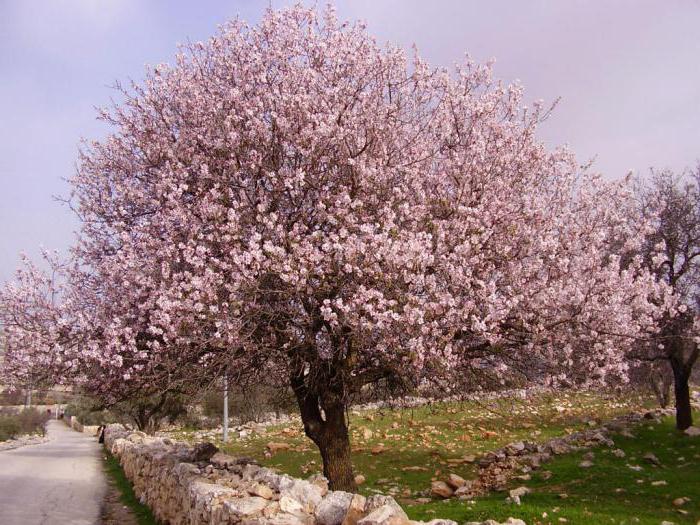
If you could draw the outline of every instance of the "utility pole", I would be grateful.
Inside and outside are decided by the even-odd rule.
[[[225,444],[228,439],[228,417],[228,379],[227,374],[224,374],[224,390],[223,421],[223,434],[222,440]]]
[[[32,391],[31,384],[29,384],[27,390],[25,404],[25,408],[31,408],[32,400]]]

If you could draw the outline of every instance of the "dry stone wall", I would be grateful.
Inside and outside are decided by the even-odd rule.
[[[65,423],[74,430],[91,435],[96,435],[99,427],[96,425],[84,425],[80,422],[76,416],[70,416],[64,419]]]
[[[423,522],[411,521],[397,502],[389,496],[375,495],[369,497],[338,491],[329,491],[326,479],[317,475],[305,480],[297,479],[258,465],[254,460],[229,456],[221,453],[209,442],[194,446],[165,437],[152,437],[140,432],[128,431],[120,425],[109,425],[105,432],[105,445],[118,459],[141,501],[150,507],[161,523],[172,525],[270,524],[275,525],[417,525]],[[447,480],[433,482],[432,491],[434,497],[467,499],[492,490],[502,490],[508,481],[514,478],[524,481],[529,480],[529,473],[559,454],[602,445],[615,446],[609,435],[616,432],[625,433],[632,426],[646,419],[657,419],[670,413],[662,409],[641,414],[630,414],[616,418],[602,426],[556,438],[540,444],[517,442],[487,454],[478,460],[479,474],[475,480],[465,480],[454,475]],[[454,521],[437,519],[427,522],[431,525],[456,525]],[[518,504],[522,487],[511,491],[509,499]],[[511,525],[526,525],[522,520],[511,518],[504,523]],[[480,524],[501,525],[490,520]]]
[[[326,479],[318,475],[303,481],[258,465],[254,460],[229,456],[218,452],[212,444],[205,443],[192,447],[184,443],[161,437],[151,437],[141,432],[129,432],[119,425],[109,425],[105,432],[105,446],[117,457],[140,500],[151,508],[159,521],[168,525],[226,525],[231,524],[262,525],[417,525],[421,523],[409,520],[405,512],[392,497],[381,495],[365,496],[339,491],[329,491]],[[451,520],[432,520],[429,525],[457,525]],[[506,523],[514,525],[525,525],[521,520],[512,520]]]

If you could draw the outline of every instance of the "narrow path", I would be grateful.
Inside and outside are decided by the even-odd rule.
[[[5,525],[94,525],[98,523],[106,486],[100,455],[100,448],[96,439],[69,429],[64,423],[55,420],[48,423],[49,442],[8,451],[0,452],[0,524]]]

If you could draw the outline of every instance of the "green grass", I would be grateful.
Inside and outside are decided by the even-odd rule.
[[[120,501],[131,510],[140,525],[157,525],[157,522],[150,509],[145,505],[141,503],[135,494],[131,485],[117,459],[106,450],[104,451],[105,457],[105,471],[120,494]]]
[[[425,496],[433,479],[443,479],[450,471],[469,479],[475,475],[475,465],[449,463],[466,455],[479,455],[517,440],[541,441],[586,427],[589,421],[607,419],[650,403],[649,399],[636,397],[615,398],[593,393],[578,393],[567,395],[543,395],[534,400],[503,399],[486,403],[467,402],[434,404],[411,409],[351,412],[350,423],[354,470],[367,478],[359,490],[366,495],[379,492],[407,499]],[[227,444],[215,443],[226,452],[235,456],[253,457],[265,465],[297,477],[306,477],[322,470],[320,455],[314,444],[304,436],[300,422],[268,428],[265,433],[245,440],[234,440]],[[291,450],[281,452],[266,458],[265,447],[268,442],[283,442],[292,446]],[[177,439],[192,439],[192,432],[179,432],[174,435]],[[381,453],[373,453],[374,448],[383,445]],[[410,470],[418,467],[426,470]]]
[[[505,519],[509,516],[520,517],[530,525],[567,523],[596,525],[605,523],[628,524],[638,523],[659,525],[664,519],[678,524],[695,524],[700,518],[700,439],[681,436],[674,429],[670,418],[661,425],[644,426],[634,430],[635,438],[615,437],[616,446],[628,452],[626,458],[615,458],[606,447],[595,449],[594,468],[578,468],[583,452],[557,458],[541,468],[554,474],[547,482],[536,472],[530,481],[519,481],[510,487],[525,485],[535,492],[524,497],[521,507],[505,504],[506,493],[494,493],[471,503],[455,499],[418,503],[416,499],[429,497],[431,481],[445,478],[451,472],[468,479],[476,476],[474,464],[456,464],[449,461],[468,455],[478,456],[517,440],[544,441],[551,437],[570,433],[636,409],[655,406],[651,399],[637,396],[610,396],[599,393],[573,393],[558,395],[543,395],[527,402],[513,399],[504,399],[487,403],[442,403],[411,409],[351,412],[350,422],[354,469],[367,478],[359,491],[366,495],[380,492],[393,495],[404,507],[412,519],[450,518],[460,523],[468,520]],[[264,434],[218,446],[231,455],[257,458],[264,465],[297,477],[305,477],[321,471],[322,465],[318,450],[303,434],[300,422],[268,428]],[[270,442],[285,442],[291,449],[266,458],[265,445]],[[653,452],[662,461],[662,467],[654,467],[641,459],[645,452]],[[688,497],[692,500],[679,508],[690,513],[682,516],[671,503],[676,497]],[[192,432],[177,432],[174,438],[191,440]],[[651,486],[653,480],[665,480],[669,485]],[[629,469],[627,463],[644,467],[640,472]],[[372,451],[381,444],[384,448],[379,454]]]
[[[666,418],[662,423],[642,425],[633,430],[634,438],[614,436],[615,446],[625,451],[626,457],[616,458],[606,446],[594,449],[593,467],[586,469],[579,467],[584,451],[559,457],[541,467],[553,473],[547,481],[537,472],[530,481],[513,482],[509,488],[525,485],[534,491],[523,497],[521,507],[505,503],[506,492],[496,493],[467,502],[456,500],[437,501],[428,504],[405,507],[411,519],[429,520],[436,517],[453,519],[457,521],[488,519],[504,520],[510,516],[520,518],[530,525],[568,523],[579,525],[626,524],[658,525],[664,520],[679,524],[696,524],[700,518],[700,439],[687,437],[675,430],[673,418]],[[661,466],[655,466],[642,458],[648,452],[654,453],[660,461]],[[671,502],[680,497],[690,498],[689,502],[679,508]],[[628,465],[641,466],[642,470],[632,470]],[[665,485],[651,485],[655,481],[666,481]],[[678,509],[688,511],[687,515],[679,514]]]

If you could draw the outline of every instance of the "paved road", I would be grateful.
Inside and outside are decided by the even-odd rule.
[[[95,438],[71,430],[62,422],[53,420],[48,423],[49,442],[43,444],[28,446],[0,453],[0,525],[94,525],[99,522],[100,510],[106,487],[100,456],[100,449]]]

